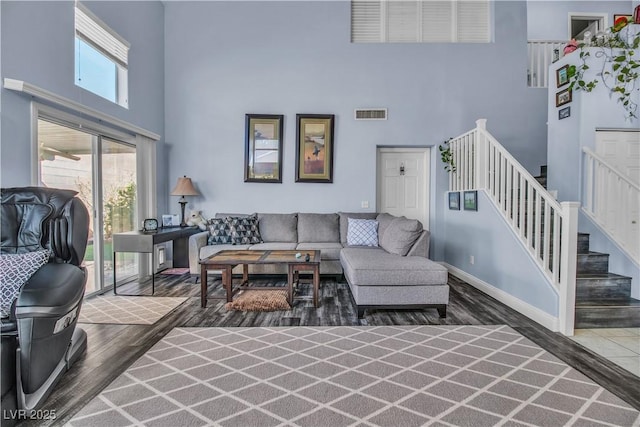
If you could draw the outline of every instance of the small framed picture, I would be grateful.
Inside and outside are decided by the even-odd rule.
[[[569,78],[568,74],[569,66],[568,64],[556,70],[556,75],[557,87],[559,88],[569,83]]]
[[[561,120],[570,117],[570,107],[566,107],[564,108],[563,108],[558,111],[558,119]]]
[[[162,215],[162,227],[175,227],[180,226],[180,219],[178,215],[167,214],[163,214],[165,215]]]
[[[556,107],[570,103],[572,100],[572,91],[567,88],[561,91],[556,93]]]
[[[623,14],[614,14],[614,25],[616,24],[616,20],[617,21],[621,18],[625,18],[628,24],[629,23],[633,23],[633,15]]]
[[[449,208],[451,210],[460,210],[460,193],[458,192],[449,192],[448,194]]]
[[[473,190],[475,191],[464,191],[464,196],[463,194],[464,202],[464,210],[478,211],[477,210],[477,191]]]

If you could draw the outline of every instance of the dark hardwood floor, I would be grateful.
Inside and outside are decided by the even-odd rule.
[[[451,289],[447,318],[441,319],[435,309],[420,311],[367,311],[363,322],[359,323],[349,295],[348,286],[332,277],[322,277],[319,308],[313,308],[311,301],[296,300],[291,312],[271,312],[267,313],[226,311],[223,300],[209,299],[207,309],[200,308],[199,291],[201,285],[187,282],[188,276],[157,275],[156,280],[156,296],[189,296],[189,300],[153,325],[112,325],[84,324],[80,326],[88,333],[88,351],[60,381],[44,406],[43,410],[55,410],[57,419],[46,421],[29,421],[19,424],[25,426],[62,425],[151,347],[175,327],[288,326],[384,325],[431,324],[463,325],[476,324],[506,324],[623,399],[640,411],[640,379],[627,371],[558,333],[553,333],[522,315],[453,276],[448,279]],[[149,293],[150,283],[122,285],[122,293]],[[210,278],[210,296],[221,295],[220,279]],[[283,280],[279,278],[266,278],[263,282],[274,284]],[[304,293],[309,291],[308,284],[299,290]]]

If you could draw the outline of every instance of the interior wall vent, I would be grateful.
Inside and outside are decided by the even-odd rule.
[[[387,109],[383,108],[376,109],[355,109],[355,120],[387,120]]]

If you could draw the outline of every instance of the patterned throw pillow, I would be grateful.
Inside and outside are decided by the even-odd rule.
[[[347,243],[350,246],[371,246],[378,247],[378,231],[377,233],[378,223],[376,220],[362,219],[348,218]]]
[[[38,269],[48,262],[50,254],[48,250],[42,250],[20,254],[6,254],[0,255],[0,313],[2,318],[9,317],[12,304],[17,298],[21,288]]]
[[[238,217],[227,217],[226,220],[230,227],[230,232],[233,245],[234,244],[257,244],[263,242],[259,231],[257,214],[242,218]]]
[[[209,234],[208,241],[208,245],[230,244],[232,243],[230,226],[226,219],[222,218],[213,218],[209,220],[208,226]]]

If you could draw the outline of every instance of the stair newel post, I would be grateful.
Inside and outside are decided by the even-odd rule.
[[[559,288],[559,328],[561,333],[571,337],[574,333],[575,309],[576,286],[577,253],[578,225],[578,211],[580,204],[579,202],[561,202],[562,217],[560,267]]]

